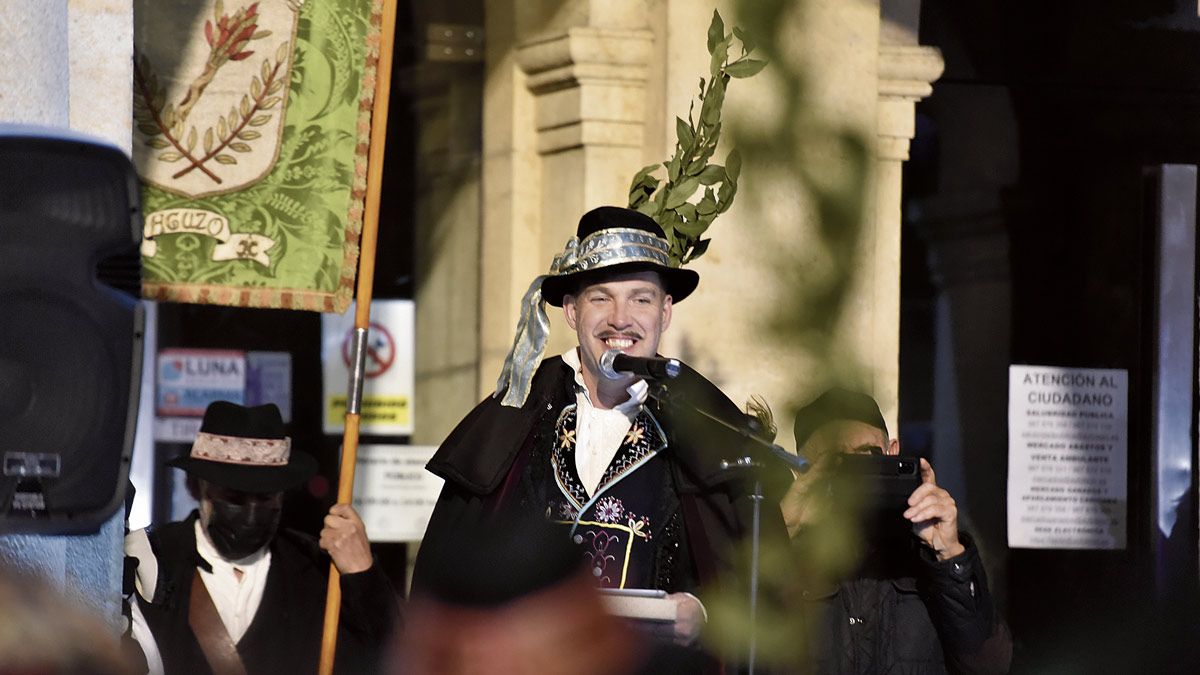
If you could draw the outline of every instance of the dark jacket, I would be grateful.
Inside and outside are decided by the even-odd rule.
[[[422,552],[443,549],[448,539],[499,516],[510,516],[516,511],[545,508],[528,494],[529,478],[541,470],[543,446],[553,441],[545,435],[562,409],[575,401],[574,374],[559,356],[544,360],[535,375],[526,404],[520,409],[502,406],[498,398],[489,397],[475,407],[449,435],[426,468],[446,481],[431,518],[413,574],[413,592],[421,591],[428,563]],[[694,590],[699,584],[725,576],[733,567],[733,542],[743,537],[749,500],[743,498],[745,485],[723,481],[721,460],[738,458],[743,441],[736,435],[722,434],[692,414],[650,400],[647,404],[668,437],[669,497],[678,501],[678,513],[684,528],[679,540],[685,553],[667,590]],[[740,421],[746,416],[712,384],[686,366],[680,376],[669,385],[674,395],[725,419]],[[765,509],[763,523],[765,536],[787,539],[778,509]]]
[[[281,530],[270,543],[272,557],[261,603],[247,631],[236,646],[248,674],[316,672],[319,657],[329,561],[311,536],[291,530]],[[197,566],[207,565],[196,552],[195,531],[195,511],[187,519],[154,528],[147,533],[159,567],[158,584],[153,603],[138,597],[139,606],[156,640],[167,675],[182,673],[207,674],[211,671],[189,625],[190,590]],[[396,597],[386,577],[377,564],[365,572],[341,576],[342,605],[335,668],[344,674],[376,671],[379,654],[390,635],[398,613]]]
[[[900,573],[867,573],[827,591],[806,588],[802,596],[811,603],[806,614],[817,621],[812,648],[818,673],[1005,673],[1011,661],[1011,638],[995,610],[975,543],[965,534],[961,536],[967,551],[956,557],[939,563],[930,550],[915,544]]]

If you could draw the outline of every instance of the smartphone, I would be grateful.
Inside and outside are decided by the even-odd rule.
[[[857,490],[862,497],[862,504],[866,509],[879,511],[902,512],[908,508],[907,500],[920,484],[919,458],[877,454],[842,454],[833,458],[832,469],[843,479],[834,483],[840,489]]]

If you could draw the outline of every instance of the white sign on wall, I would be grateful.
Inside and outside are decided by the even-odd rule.
[[[158,353],[156,367],[156,396],[154,437],[156,441],[175,442],[191,442],[199,429],[202,415],[209,404],[218,400],[225,400],[240,404],[244,403],[246,364],[246,352],[233,350],[167,348]]]
[[[358,448],[353,504],[363,520],[368,535],[373,542],[397,542],[418,541],[422,538],[443,484],[442,479],[425,470],[425,466],[436,450],[435,446],[363,445]]]
[[[194,439],[207,406],[218,399],[249,406],[274,403],[280,408],[283,422],[291,422],[291,353],[191,348],[166,348],[158,352],[156,364],[154,437],[156,441],[189,443]]]
[[[1008,537],[1010,547],[1064,549],[1122,549],[1126,547],[1127,497],[1127,444],[1128,375],[1126,370],[1014,365],[1010,367],[1009,412]]]
[[[158,354],[156,412],[158,416],[202,416],[209,403],[218,400],[226,400],[242,404],[245,382],[245,353],[241,351],[197,349],[164,349]]]
[[[376,300],[371,303],[371,317],[365,363],[365,375],[361,405],[360,430],[364,434],[387,435],[409,435],[413,432],[414,350],[414,303],[409,300]],[[324,431],[328,434],[339,434],[343,431],[347,400],[347,389],[352,357],[355,306],[353,303],[344,315],[322,314],[323,407]]]

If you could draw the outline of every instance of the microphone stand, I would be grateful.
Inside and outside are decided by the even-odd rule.
[[[762,474],[768,466],[746,450],[756,447],[766,451],[767,455],[795,470],[805,472],[809,469],[808,461],[789,453],[781,447],[756,435],[751,425],[753,418],[747,415],[747,424],[743,426],[733,424],[685,401],[681,395],[673,394],[665,381],[647,380],[650,385],[649,397],[674,410],[697,414],[703,418],[705,422],[736,435],[743,439],[741,456],[734,459],[722,459],[719,464],[724,482],[734,483],[748,475],[752,480],[752,488],[747,496],[751,502],[751,554],[748,591],[750,630],[747,658],[747,672],[752,675],[755,671],[757,640],[757,615],[761,538],[761,514],[764,497]]]

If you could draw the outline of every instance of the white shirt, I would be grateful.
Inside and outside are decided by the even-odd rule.
[[[576,397],[576,445],[575,460],[577,473],[589,496],[594,495],[604,474],[637,416],[641,412],[650,388],[644,380],[639,379],[627,388],[631,398],[611,409],[600,409],[593,406],[589,393],[583,378],[581,362],[576,349],[571,349],[560,357],[575,371]]]
[[[261,602],[270,565],[271,554],[268,546],[241,560],[227,561],[216,551],[197,519],[195,523],[197,553],[212,566],[212,573],[198,568],[201,578],[232,641],[236,644],[243,636],[252,622]],[[242,575],[239,580],[234,570],[240,571]]]
[[[594,495],[600,481],[637,416],[641,411],[648,396],[649,386],[644,380],[638,379],[627,388],[631,398],[611,409],[597,409],[592,405],[587,387],[583,379],[581,362],[576,349],[572,349],[560,356],[575,372],[577,412],[576,419],[576,470],[589,495]],[[697,597],[690,593],[681,593],[697,602],[700,608],[704,623],[708,620],[707,609]]]

